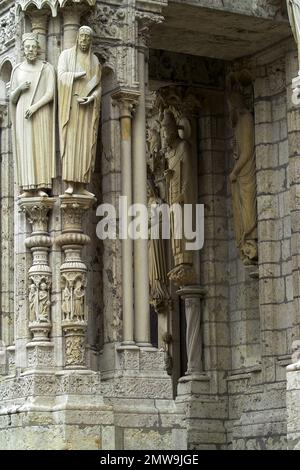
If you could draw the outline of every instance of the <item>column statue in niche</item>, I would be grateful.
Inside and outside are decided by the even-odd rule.
[[[152,239],[149,232],[149,236],[148,246],[149,270],[150,300],[150,304],[153,305],[155,311],[158,313],[166,311],[170,297],[168,286],[167,267],[166,251],[162,237],[162,223],[161,218],[157,219],[155,208],[156,205],[160,206],[163,202],[159,196],[157,187],[150,175],[147,182],[149,216],[154,224],[155,224],[158,231],[158,239]]]
[[[59,59],[58,66],[59,121],[60,135],[60,147],[62,162],[62,178],[67,184],[66,194],[72,195],[73,193],[91,196],[94,196],[86,190],[86,186],[90,181],[94,168],[100,111],[101,89],[101,75],[102,69],[98,59],[91,51],[92,43],[92,29],[86,26],[82,26],[79,31],[76,43],[73,47],[62,52]]]
[[[287,0],[287,7],[289,19],[292,31],[298,48],[298,53],[299,69],[300,71],[300,0]]]
[[[15,66],[12,73],[10,98],[11,102],[13,134],[13,143],[17,172],[17,181],[22,191],[21,197],[47,196],[46,190],[52,188],[52,179],[55,175],[55,72],[52,65],[38,59],[38,40],[36,35],[32,33],[23,35],[23,43],[26,60]]]
[[[234,148],[233,152],[235,160],[235,164],[230,175],[231,184],[235,235],[236,237],[236,243],[241,258],[245,265],[257,264],[258,249],[257,248],[257,217],[256,194],[255,141],[254,120],[251,113],[247,108],[244,98],[240,92],[232,91],[228,101],[231,120],[234,133]]]
[[[169,110],[165,110],[162,125],[162,136],[163,146],[168,164],[168,168],[165,173],[168,187],[168,201],[170,205],[179,204],[182,208],[184,204],[196,204],[196,192],[193,183],[193,167],[192,148],[188,141],[179,137],[179,129],[174,114]],[[183,223],[177,215],[176,211],[171,213],[172,250],[175,266],[169,274],[169,278],[177,285],[180,286],[194,283],[196,279],[195,272],[193,266],[193,252],[185,250],[186,241],[184,237]],[[175,239],[178,233],[182,234],[181,238]]]

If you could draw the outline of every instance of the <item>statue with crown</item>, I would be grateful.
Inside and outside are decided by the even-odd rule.
[[[77,194],[89,196],[94,196],[85,189],[91,178],[94,169],[100,113],[101,89],[101,74],[102,68],[96,55],[92,53],[92,29],[87,26],[82,26],[79,30],[76,43],[73,47],[62,52],[58,64],[58,89],[60,144],[60,148],[62,163],[62,178],[67,183],[66,194],[70,195]]]
[[[15,66],[12,73],[10,98],[13,135],[13,148],[16,164],[17,181],[21,191],[21,197],[48,197],[47,191],[52,189],[52,180],[55,176],[55,99],[56,81],[54,68],[51,64],[38,58],[39,45],[37,36],[31,32],[23,35],[22,41],[24,50],[25,60]]]

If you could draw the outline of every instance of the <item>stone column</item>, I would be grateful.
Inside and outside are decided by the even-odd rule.
[[[133,106],[137,103],[139,96],[138,92],[131,90],[120,90],[112,96],[118,102],[120,113],[121,145],[121,195],[126,197],[127,207],[132,204],[132,148],[131,144],[132,130],[132,112]],[[134,345],[134,323],[133,266],[133,240],[128,237],[128,233],[124,233],[122,239],[122,282],[123,314],[123,335],[122,346]],[[128,229],[129,219],[127,210],[121,222]]]
[[[65,356],[64,364],[67,369],[86,369],[86,364],[85,351],[86,347],[85,342],[85,337],[87,326],[87,317],[86,294],[87,280],[86,278],[87,268],[81,257],[82,248],[90,242],[90,238],[84,234],[82,229],[84,213],[89,209],[95,200],[93,197],[81,195],[62,195],[60,198],[62,214],[62,234],[56,240],[56,244],[62,247],[65,257],[64,261],[60,268],[61,282],[61,304],[62,326],[65,339],[65,346],[64,350]]]
[[[183,381],[196,380],[203,375],[202,354],[201,320],[201,298],[204,296],[205,292],[203,288],[197,285],[185,286],[176,293],[184,300],[185,304],[186,326],[186,338],[187,360],[187,370],[185,376],[179,380]]]
[[[80,19],[83,12],[82,7],[76,6],[71,7],[63,9],[63,49],[67,49],[73,47],[76,41],[77,35],[80,25]]]
[[[145,54],[146,50],[145,43],[141,35],[138,51],[138,74],[140,97],[136,110],[133,122],[133,194],[134,194],[133,201],[143,205],[147,208],[147,174],[146,151],[146,114],[145,91]],[[150,346],[150,323],[149,300],[149,284],[148,261],[148,240],[139,239],[134,241],[134,294],[135,316],[135,341],[140,346]]]
[[[54,204],[54,198],[40,197],[33,197],[31,198],[21,198],[19,204],[32,228],[31,235],[25,240],[25,244],[32,254],[32,264],[28,272],[28,297],[27,318],[31,339],[27,346],[27,367],[34,368],[49,367],[53,366],[53,344],[50,343],[49,336],[51,329],[51,297],[52,275],[48,260],[48,256],[52,243],[48,231],[49,213],[52,209]]]
[[[47,32],[48,16],[50,15],[50,11],[46,10],[35,10],[30,13],[30,18],[32,26],[32,32],[36,34],[38,38],[40,50],[40,58],[45,60],[46,56],[46,51],[47,43],[46,45],[47,37]]]

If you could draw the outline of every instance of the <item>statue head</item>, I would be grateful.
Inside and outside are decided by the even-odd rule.
[[[79,29],[78,36],[78,45],[81,51],[85,53],[89,51],[91,46],[92,40],[93,32],[91,28],[87,26],[83,26]]]
[[[174,115],[171,111],[167,110],[164,113],[164,115],[161,126],[162,134],[162,138],[163,148],[169,147],[172,146],[172,143],[177,140],[179,136],[178,131],[178,126]]]
[[[33,33],[25,33],[22,38],[22,42],[24,49],[24,53],[26,58],[28,62],[32,62],[33,64],[36,60],[38,55],[38,45],[39,47],[38,39],[37,35]]]

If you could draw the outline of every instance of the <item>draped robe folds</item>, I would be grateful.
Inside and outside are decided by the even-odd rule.
[[[291,27],[295,40],[299,47],[300,43],[300,0],[287,0],[287,6],[289,19]]]
[[[64,181],[83,183],[89,183],[94,169],[100,111],[101,89],[101,67],[96,56],[91,53],[81,54],[81,61],[78,60],[79,52],[76,45],[73,48],[63,51],[59,58],[58,69],[59,118],[60,136],[60,146],[62,162],[62,177]],[[94,101],[86,105],[78,103],[77,98],[90,96],[92,93],[95,97]],[[79,79],[74,79],[75,72],[82,72],[86,72],[86,76]],[[86,56],[83,62],[82,57]]]
[[[182,211],[182,218],[176,214],[176,211],[171,211],[170,221],[172,238],[172,249],[175,262],[175,267],[183,263],[193,265],[193,253],[186,250],[186,240],[184,236],[184,204],[190,204],[195,205],[195,196],[194,192],[195,188],[193,184],[194,179],[193,168],[192,149],[189,143],[184,140],[179,140],[174,150],[169,150],[168,161],[168,168],[173,171],[169,184],[169,205],[180,204]]]
[[[13,93],[20,84],[28,80],[31,83],[30,88],[20,94],[16,103],[11,102],[11,108],[13,135],[13,145],[16,162],[17,178],[18,184],[24,190],[51,189],[52,185],[52,178],[55,178],[55,84],[56,82],[54,69],[52,65],[46,62],[37,61],[36,67],[29,66],[26,62],[19,64],[13,69],[11,81],[11,93]],[[36,111],[29,119],[25,119],[25,114],[30,106],[37,103],[46,97],[48,102]]]

